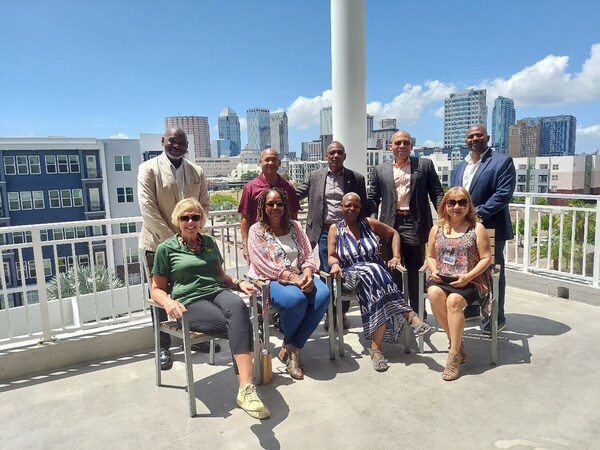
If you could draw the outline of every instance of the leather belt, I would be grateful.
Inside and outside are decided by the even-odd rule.
[[[410,216],[411,214],[409,210],[396,210],[396,216]]]

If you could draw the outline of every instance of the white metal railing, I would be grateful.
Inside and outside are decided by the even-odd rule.
[[[6,243],[8,234],[17,233],[27,237],[27,242],[0,245],[0,254],[5,264],[0,265],[0,291],[3,307],[0,311],[0,346],[35,339],[48,343],[60,334],[148,318],[148,313],[144,301],[149,291],[144,281],[143,254],[129,264],[124,264],[124,260],[138,247],[138,233],[115,233],[110,229],[124,223],[135,223],[138,231],[141,225],[141,217],[122,218],[7,227],[1,230]],[[574,282],[599,287],[600,260],[600,231],[596,225],[600,209],[600,196],[545,194],[520,194],[525,202],[510,204],[511,215],[516,227],[515,239],[508,242],[505,249],[508,267],[515,270],[545,274],[554,277],[565,277]],[[77,255],[77,246],[85,248],[86,260],[93,270],[97,264],[105,265],[111,274],[119,273],[125,285],[121,288],[110,287],[100,293],[92,279],[93,288],[91,294],[83,294],[76,290],[75,296],[49,300],[47,278],[44,274],[44,258],[53,260],[54,276],[61,257]],[[241,250],[241,236],[235,210],[210,212],[206,230],[214,236],[223,256],[226,270],[239,278],[247,269]],[[84,227],[90,229],[105,226],[105,236],[83,236],[57,240],[41,240],[47,229]],[[24,263],[25,252],[31,252],[35,269],[34,284],[27,285],[25,281],[32,273]],[[586,201],[589,207],[578,206],[540,205],[540,197],[551,202]],[[10,306],[9,294],[20,294],[22,305]],[[19,276],[5,272],[16,268],[10,261],[20,261]],[[37,298],[27,302],[28,292],[37,292]],[[80,270],[80,265],[74,260],[74,271]],[[9,287],[9,281],[17,279],[17,284]],[[99,261],[97,252],[106,254]],[[227,224],[225,219],[236,222]]]
[[[115,233],[110,229],[124,223],[135,223],[138,231],[141,226],[141,217],[120,218],[8,227],[1,229],[6,243],[8,236],[14,233],[24,237],[25,242],[0,245],[0,254],[4,263],[0,265],[0,345],[36,339],[42,342],[51,342],[57,334],[73,332],[147,318],[149,314],[144,302],[148,294],[148,287],[144,280],[143,255],[137,253],[139,232],[131,233]],[[94,274],[98,265],[105,265],[111,275],[119,273],[125,287],[116,287],[109,283],[107,290],[99,291],[95,278],[91,277],[92,292],[83,294],[75,283],[75,296],[63,298],[58,280],[58,298],[51,300],[48,295],[49,277],[45,274],[51,259],[52,275],[57,275],[59,267],[68,268],[63,262],[72,259],[71,267],[74,274],[83,273],[81,264],[82,256]],[[225,270],[240,277],[246,269],[246,263],[242,255],[239,222],[225,223],[219,220],[227,216],[235,221],[236,211],[209,212],[209,221],[206,226],[207,232],[213,235],[224,259]],[[105,235],[72,237],[67,239],[43,240],[48,229],[96,229],[100,226],[105,226]],[[18,306],[9,298],[18,298]],[[132,254],[135,260],[127,262]]]
[[[600,230],[597,225],[597,219],[600,214],[600,195],[574,195],[547,193],[543,194],[517,193],[523,198],[524,203],[510,203],[511,215],[515,229],[515,239],[507,243],[506,250],[507,267],[527,272],[534,272],[557,277],[563,277],[571,281],[588,284],[598,289],[600,276]],[[576,201],[576,206],[572,205]]]

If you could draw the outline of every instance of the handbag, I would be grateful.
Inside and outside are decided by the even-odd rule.
[[[362,281],[357,271],[353,271],[351,272],[345,272],[341,282],[341,290],[343,294],[358,294],[362,288]]]

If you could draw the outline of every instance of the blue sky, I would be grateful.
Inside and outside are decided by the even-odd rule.
[[[0,0],[3,22],[0,33],[0,136],[138,137],[139,133],[162,133],[165,115],[208,115],[212,139],[217,138],[217,116],[228,105],[236,111],[245,125],[246,109],[257,107],[288,111],[290,149],[299,151],[301,141],[319,138],[319,108],[331,105],[330,2],[319,0]],[[435,145],[443,142],[443,99],[453,92],[472,87],[488,89],[489,114],[496,95],[514,98],[518,118],[572,113],[578,118],[577,153],[600,150],[600,4],[597,0],[509,0],[489,2],[463,0],[435,1],[366,0],[367,111],[379,118],[397,118],[399,127],[410,131],[420,145]],[[242,146],[247,136],[242,130]]]

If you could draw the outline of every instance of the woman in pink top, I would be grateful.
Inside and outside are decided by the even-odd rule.
[[[455,380],[459,375],[459,366],[467,361],[467,355],[462,340],[464,325],[464,316],[463,311],[466,306],[474,303],[478,304],[488,295],[489,277],[488,269],[492,261],[489,237],[484,227],[478,220],[474,205],[467,191],[461,187],[452,187],[444,196],[438,210],[439,222],[430,230],[426,259],[427,265],[431,272],[431,277],[428,283],[428,293],[432,309],[438,322],[446,332],[450,341],[450,348],[445,369],[442,374],[442,378],[447,381]]]
[[[248,241],[250,266],[249,275],[253,277],[271,280],[270,287],[270,301],[280,308],[280,319],[284,337],[284,343],[278,357],[287,367],[287,372],[295,379],[303,379],[303,366],[300,356],[300,351],[325,314],[330,300],[329,288],[317,277],[312,276],[317,270],[312,249],[308,238],[298,222],[290,219],[290,206],[287,194],[284,190],[274,187],[264,192],[259,199],[257,222],[250,227]]]

